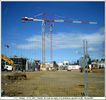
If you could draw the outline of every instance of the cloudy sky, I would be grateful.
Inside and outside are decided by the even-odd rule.
[[[42,59],[42,49],[41,51],[42,45],[42,40],[41,31],[42,33],[41,26],[41,22],[30,22],[22,23],[20,18],[25,16],[30,17],[42,19],[39,13],[45,12],[48,14],[44,17],[47,19],[56,19],[71,20],[92,21],[97,22],[97,24],[84,24],[66,23],[68,22],[60,23],[52,23],[53,25],[52,39],[53,41],[53,60],[60,62],[66,60],[70,60],[68,61],[73,62],[80,58],[83,54],[83,40],[87,40],[88,42],[88,50],[89,54],[92,59],[100,59],[104,57],[104,39],[105,41],[104,34],[104,2],[14,2],[16,3],[10,2],[2,2],[2,53],[7,55],[10,56],[16,55],[18,56],[22,56],[26,57],[30,59]],[[46,49],[45,47],[46,58],[46,62],[50,61],[50,36],[48,23],[45,23],[45,43]],[[8,44],[11,48],[6,48],[4,44]]]

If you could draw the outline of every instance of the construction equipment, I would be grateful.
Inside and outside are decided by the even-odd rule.
[[[52,19],[54,20],[46,19],[43,17],[47,14],[43,13],[41,14],[41,13],[37,15],[38,17],[38,15],[42,15],[42,19],[33,18],[23,17],[21,19],[23,22],[28,21],[41,22],[42,22],[42,67],[46,68],[45,67],[45,23],[52,23],[56,22],[63,23],[64,22],[69,23],[82,24],[97,24],[97,22],[90,22],[86,21],[74,20],[69,20],[57,19],[59,20],[55,19],[57,20]],[[51,60],[54,60],[53,59],[52,52],[53,54],[52,49],[52,35],[50,35],[51,43],[51,50],[50,48],[51,52],[51,56],[50,54],[51,58]],[[52,34],[52,26],[50,25],[51,30],[50,28],[50,34]],[[51,61],[51,62],[52,62],[52,61]]]
[[[5,64],[4,69],[7,70],[14,70],[14,65],[15,67],[13,60],[12,60],[6,56],[2,54],[1,56],[1,60],[2,59],[7,63],[9,64]]]
[[[52,34],[53,24],[51,23],[49,23],[49,28],[50,40],[50,59],[51,63],[50,61],[51,65],[53,62],[53,47],[52,43],[53,45],[52,40]]]

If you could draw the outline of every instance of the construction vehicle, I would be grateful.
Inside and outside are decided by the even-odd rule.
[[[4,70],[9,71],[14,71],[12,74],[8,75],[7,76],[8,79],[11,80],[23,80],[27,79],[27,77],[25,73],[17,72],[15,72],[15,66],[14,61],[9,58],[6,56],[2,54],[1,57],[1,59],[5,61],[4,68]]]
[[[4,68],[4,70],[11,71],[14,69],[14,64],[13,60],[12,60],[6,56],[2,54],[1,57],[1,59],[5,61]]]

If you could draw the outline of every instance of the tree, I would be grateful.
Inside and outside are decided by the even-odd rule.
[[[88,57],[88,62],[86,63],[91,64],[92,62],[92,61],[89,55],[88,55],[87,59]]]
[[[77,64],[79,65],[79,60],[77,60]]]
[[[57,61],[53,61],[53,68],[54,66],[55,70],[58,70],[58,66],[56,62]]]
[[[92,62],[90,57],[89,56],[88,64],[92,64],[90,63]]]
[[[104,62],[106,60],[103,58],[100,60]]]

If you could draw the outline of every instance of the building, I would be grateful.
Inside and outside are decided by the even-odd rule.
[[[40,71],[40,60],[35,60],[35,71]]]
[[[98,67],[99,69],[104,68],[105,68],[105,63],[101,62],[102,63],[98,63]]]
[[[69,65],[69,61],[63,61],[63,65]]]
[[[99,68],[97,69],[105,68],[105,62],[103,61],[94,62],[96,61],[92,62],[91,66],[93,67],[91,68]]]
[[[78,70],[82,67],[80,65],[76,65],[72,64],[74,65],[70,65],[66,68],[68,69],[69,68],[71,70]]]
[[[21,71],[26,70],[26,63],[27,59],[26,58],[18,57],[15,56],[15,57],[9,59],[13,60],[15,66],[15,70],[20,70]]]

